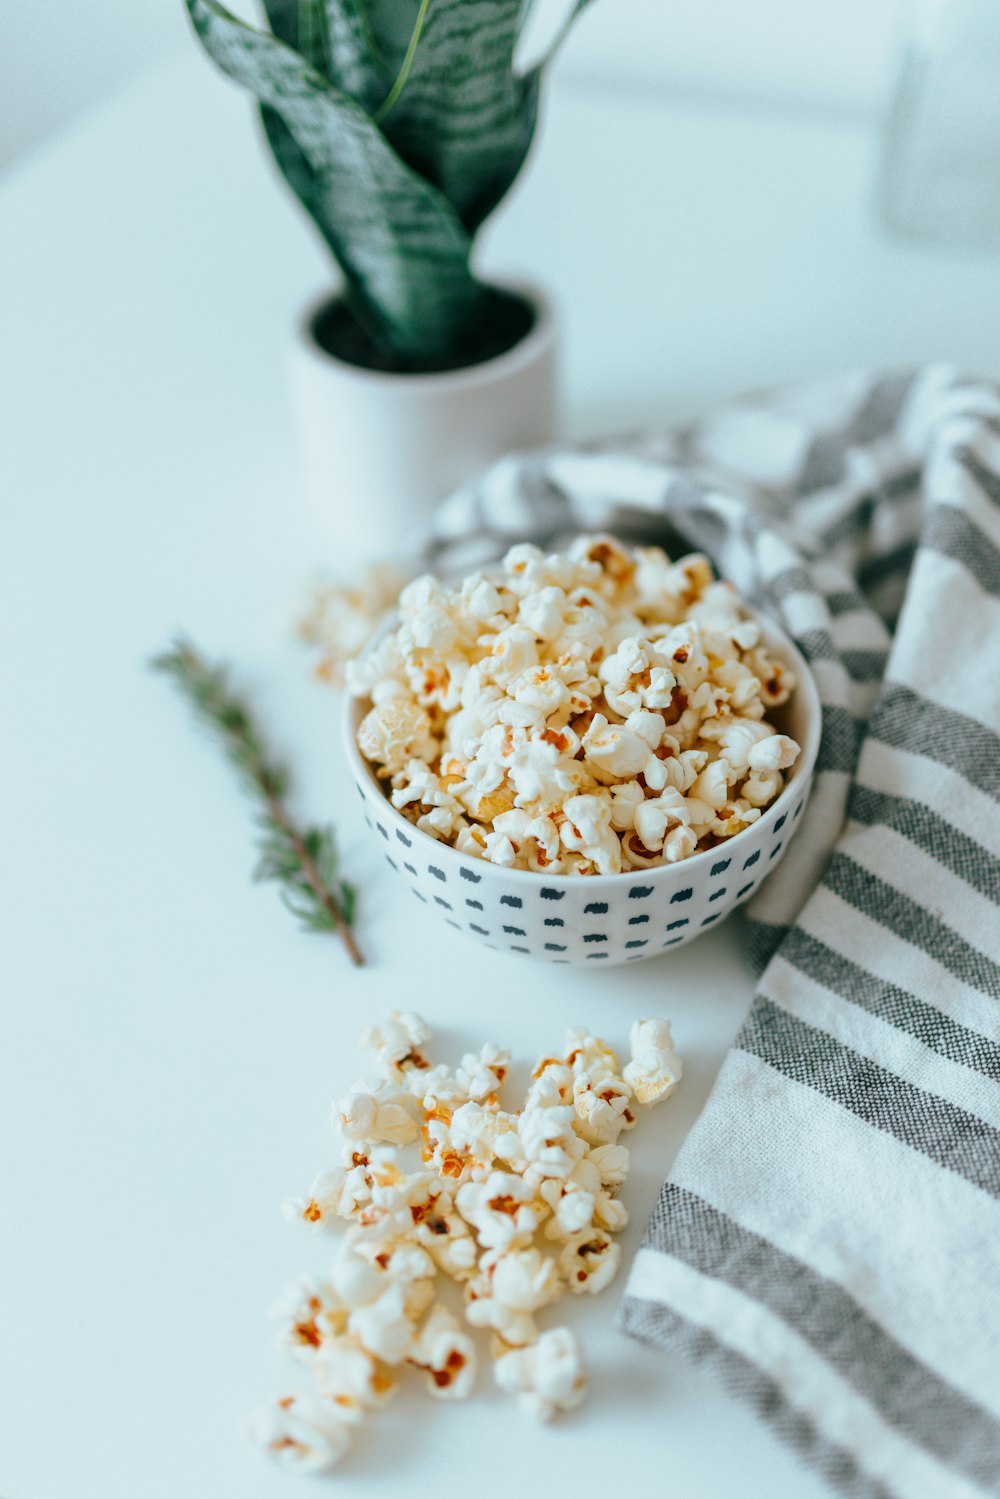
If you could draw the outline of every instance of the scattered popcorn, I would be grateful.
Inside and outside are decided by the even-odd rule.
[[[384,1142],[395,1145],[405,1145],[417,1138],[418,1126],[409,1108],[410,1094],[400,1092],[396,1085],[386,1080],[373,1083],[358,1083],[357,1089],[334,1106],[335,1122],[349,1141],[365,1144]]]
[[[380,620],[393,606],[406,581],[406,573],[391,564],[375,564],[362,571],[359,581],[350,586],[324,582],[314,586],[306,611],[296,624],[300,637],[317,651],[315,674],[320,680],[339,686],[343,683],[345,665],[361,651],[376,629]]]
[[[682,1074],[681,1060],[672,1049],[671,1025],[665,1020],[647,1019],[633,1022],[630,1035],[631,1061],[623,1070],[623,1078],[630,1086],[638,1102],[645,1105],[651,1105],[670,1095],[679,1084]]]
[[[273,1407],[258,1414],[251,1426],[251,1435],[272,1457],[289,1470],[305,1474],[317,1474],[329,1471],[341,1460],[351,1440],[351,1427],[333,1401],[321,1397],[303,1396],[289,1397],[278,1400]]]
[[[426,1372],[428,1391],[438,1399],[465,1399],[471,1393],[476,1373],[476,1352],[472,1339],[461,1331],[458,1321],[444,1306],[436,1304],[431,1311],[411,1350],[410,1361]]]
[[[262,1447],[287,1468],[306,1473],[325,1472],[342,1459],[357,1425],[388,1402],[408,1365],[420,1373],[434,1398],[459,1401],[471,1395],[478,1369],[475,1339],[441,1297],[441,1275],[463,1287],[465,1323],[490,1331],[496,1383],[544,1421],[581,1404],[586,1388],[579,1347],[569,1328],[540,1329],[538,1319],[566,1292],[596,1295],[616,1277],[622,1252],[612,1236],[625,1227],[628,1215],[617,1194],[628,1176],[629,1152],[617,1137],[638,1122],[638,1109],[668,1097],[680,1081],[681,1067],[666,1020],[637,1019],[630,1031],[631,1060],[623,1069],[613,1048],[584,1029],[570,1029],[561,1052],[546,1055],[536,1064],[520,1112],[507,1112],[500,1097],[512,1058],[492,1042],[463,1056],[458,1069],[431,1062],[423,1052],[431,1033],[420,1015],[394,1011],[383,1024],[367,1026],[360,1040],[379,1076],[355,1083],[331,1113],[341,1141],[340,1161],[315,1177],[307,1195],[284,1203],[284,1215],[313,1229],[342,1229],[329,1271],[297,1280],[274,1308],[279,1347],[313,1378],[315,1393],[285,1397],[255,1419],[251,1432]],[[447,638],[435,591],[418,580],[422,613],[414,628],[423,638]],[[544,620],[547,630],[588,630],[590,605],[582,602]],[[514,631],[505,638],[505,655],[523,659],[525,641]],[[472,591],[481,610],[496,613],[485,582]],[[568,576],[560,560],[544,559],[538,576]],[[530,549],[520,549],[525,569],[536,565]]]
[[[585,1399],[586,1385],[578,1343],[569,1329],[560,1327],[544,1332],[533,1346],[509,1352],[496,1362],[495,1371],[497,1383],[507,1393],[517,1395],[522,1408],[538,1419],[548,1421],[558,1413],[574,1409]]]
[[[427,574],[400,593],[398,627],[345,669],[348,690],[372,705],[358,728],[358,743],[396,809],[424,832],[474,858],[537,873],[604,875],[684,860],[744,830],[780,792],[800,747],[766,720],[795,690],[794,676],[761,643],[760,628],[730,584],[714,580],[707,558],[695,554],[673,562],[658,548],[626,548],[609,536],[581,536],[562,554],[547,555],[531,544],[511,547],[494,579],[477,573],[451,588]]]
[[[588,1228],[576,1234],[568,1241],[559,1257],[558,1263],[570,1290],[578,1294],[584,1292],[594,1294],[606,1287],[615,1276],[619,1267],[621,1255],[620,1247],[602,1230]]]

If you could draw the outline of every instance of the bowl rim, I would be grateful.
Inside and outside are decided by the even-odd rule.
[[[748,607],[754,620],[761,625],[768,646],[792,665],[797,680],[796,693],[805,688],[807,733],[800,745],[800,754],[780,793],[755,822],[711,849],[703,850],[677,862],[629,869],[606,875],[550,874],[539,871],[508,868],[462,852],[449,843],[436,839],[405,818],[392,804],[356,742],[354,721],[364,698],[353,696],[345,689],[341,709],[341,726],[348,763],[356,781],[377,797],[392,823],[405,832],[407,838],[436,852],[437,858],[454,858],[479,872],[480,865],[496,876],[556,888],[591,890],[600,887],[618,887],[626,878],[639,883],[655,877],[679,877],[683,871],[703,868],[707,862],[717,863],[728,848],[777,820],[780,809],[795,789],[811,779],[815,769],[822,732],[822,704],[814,674],[795,642],[773,618],[759,609]],[[395,610],[368,641],[365,652],[393,626]]]

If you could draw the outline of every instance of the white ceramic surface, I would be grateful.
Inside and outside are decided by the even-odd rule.
[[[791,640],[771,621],[761,618],[764,638],[773,655],[793,669],[799,685],[791,701],[771,719],[800,743],[801,752],[781,793],[754,824],[716,848],[676,863],[606,876],[552,876],[507,868],[466,856],[415,827],[392,807],[373,771],[357,749],[356,729],[369,706],[368,700],[344,699],[343,719],[345,749],[356,788],[364,803],[365,820],[390,866],[407,881],[414,896],[451,927],[495,949],[555,963],[608,966],[650,958],[686,942],[717,925],[728,913],[749,899],[782,858],[797,828],[810,789],[820,740],[821,712],[816,686],[807,664]]]
[[[422,534],[431,511],[447,494],[505,452],[538,446],[557,436],[557,320],[547,296],[531,284],[509,283],[506,288],[527,297],[536,311],[536,321],[526,337],[504,354],[463,370],[438,374],[401,375],[370,371],[342,362],[319,347],[309,329],[325,298],[308,306],[297,327],[290,351],[289,373],[308,496],[316,524],[335,547],[337,565],[344,569],[397,552]]]

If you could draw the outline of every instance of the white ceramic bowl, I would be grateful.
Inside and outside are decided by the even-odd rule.
[[[768,719],[799,742],[802,750],[780,794],[753,824],[718,847],[673,864],[605,876],[556,876],[503,868],[481,859],[471,859],[417,829],[393,808],[356,744],[356,731],[369,703],[345,697],[343,723],[346,752],[356,788],[365,805],[366,822],[382,846],[385,858],[432,914],[493,949],[559,963],[614,965],[649,958],[694,938],[746,901],[778,864],[796,830],[810,790],[821,734],[821,706],[812,673],[792,641],[766,617],[757,616],[770,653],[793,670],[799,685],[791,701]]]

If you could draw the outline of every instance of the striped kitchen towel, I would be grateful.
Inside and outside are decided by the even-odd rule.
[[[636,1338],[707,1361],[845,1494],[957,1499],[1000,1493],[1000,417],[999,390],[940,368],[860,378],[741,402],[670,437],[508,459],[440,512],[436,555],[464,564],[528,536],[547,542],[578,528],[705,550],[746,595],[780,620],[812,664],[823,703],[824,727],[814,794],[788,856],[748,908],[748,935],[761,978],[750,1013],[660,1196],[628,1282],[620,1321]]]

